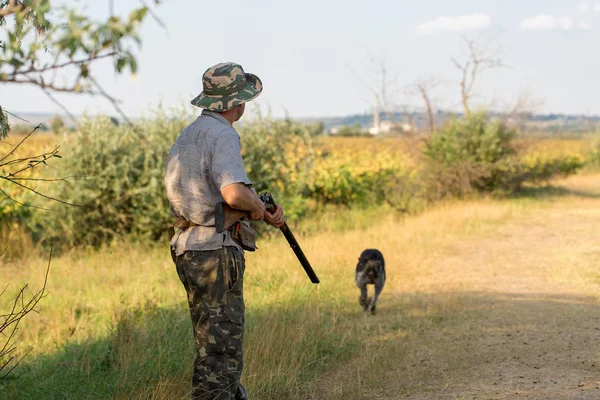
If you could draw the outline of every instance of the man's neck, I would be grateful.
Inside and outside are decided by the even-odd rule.
[[[234,109],[223,112],[221,112],[220,115],[224,117],[232,126],[233,124],[233,123],[237,121],[237,114]]]
[[[221,113],[222,117],[223,116],[232,126],[234,122],[236,122],[235,116],[231,113]]]

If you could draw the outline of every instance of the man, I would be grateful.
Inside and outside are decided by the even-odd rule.
[[[187,292],[197,351],[192,382],[192,399],[213,400],[247,399],[246,393],[239,381],[243,365],[244,302],[243,297],[244,254],[240,245],[234,240],[230,230],[217,234],[214,224],[214,210],[217,203],[224,201],[235,209],[247,211],[249,220],[262,220],[278,228],[284,224],[283,208],[279,207],[272,213],[267,212],[264,204],[250,187],[252,183],[246,175],[241,155],[240,137],[232,126],[244,113],[245,103],[257,97],[262,92],[262,83],[256,75],[245,73],[240,65],[233,63],[221,63],[210,68],[203,74],[203,92],[192,101],[193,105],[204,108],[201,116],[183,130],[170,151],[166,164],[165,185],[172,215],[178,219],[174,226],[180,229],[171,238],[171,247],[178,274]]]

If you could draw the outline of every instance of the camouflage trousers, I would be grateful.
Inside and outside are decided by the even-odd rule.
[[[243,344],[244,322],[243,276],[245,268],[245,262],[243,252],[233,246],[211,251],[187,251],[176,259],[177,272],[187,292],[197,353],[195,358],[192,382],[192,400],[243,400],[247,398],[243,386],[239,383],[243,366]]]

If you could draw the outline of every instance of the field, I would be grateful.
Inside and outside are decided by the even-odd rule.
[[[323,283],[312,286],[282,237],[274,235],[261,240],[257,254],[248,254],[245,287],[247,313],[244,380],[252,399],[477,399],[549,398],[595,399],[600,396],[598,326],[600,319],[598,257],[600,253],[600,174],[588,173],[553,182],[551,187],[530,187],[518,196],[501,199],[486,197],[443,201],[414,216],[401,215],[384,205],[368,209],[330,209],[318,218],[308,218],[298,223],[298,238]],[[183,399],[188,397],[193,353],[191,330],[184,292],[165,245],[133,244],[123,240],[99,250],[74,249],[51,260],[47,297],[19,328],[19,354],[33,349],[22,364],[0,383],[0,399],[102,399]],[[388,277],[375,317],[361,312],[353,272],[358,255],[363,248],[379,248],[386,258]],[[42,286],[48,255],[40,249],[23,250],[23,258],[2,261],[1,286],[10,283],[1,304],[2,310],[21,285],[28,282],[32,290]],[[372,143],[390,148],[386,140],[350,139],[329,141],[330,149],[371,152]],[[569,152],[585,149],[588,144],[569,143]],[[534,146],[563,146],[547,141]]]

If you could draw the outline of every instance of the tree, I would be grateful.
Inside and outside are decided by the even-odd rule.
[[[55,115],[53,119],[52,118],[51,127],[53,132],[55,133],[59,133],[65,125],[63,120],[62,119],[59,115]]]
[[[349,66],[348,67],[351,72],[356,78],[370,93],[374,98],[374,104],[368,101],[368,103],[374,105],[374,117],[378,122],[380,109],[386,115],[388,119],[394,126],[397,131],[401,132],[405,131],[395,117],[395,111],[399,108],[395,106],[392,96],[390,92],[393,87],[397,86],[399,73],[397,71],[391,79],[389,75],[390,71],[386,63],[382,58],[378,58],[369,51],[369,49],[364,49],[367,51],[369,59],[368,73],[366,77],[357,73],[354,69]],[[405,107],[404,114],[411,118]]]
[[[505,66],[499,56],[500,48],[491,41],[485,41],[481,38],[471,38],[463,37],[463,42],[466,48],[466,60],[461,62],[455,58],[451,58],[451,60],[461,73],[460,87],[461,91],[461,99],[465,117],[469,117],[471,114],[470,100],[473,95],[474,86],[480,74],[486,70],[492,69]]]
[[[93,64],[102,59],[113,59],[115,72],[120,74],[129,69],[134,75],[137,71],[137,63],[132,47],[140,44],[139,29],[141,23],[151,11],[146,5],[133,9],[125,19],[113,15],[105,21],[95,21],[73,8],[53,9],[50,0],[0,0],[0,25],[6,29],[6,37],[0,41],[0,84],[16,84],[37,86],[68,115],[73,116],[53,96],[57,93],[79,93],[104,97],[114,105],[121,114],[117,100],[108,94],[94,77],[91,68]],[[1,119],[0,132],[8,132],[5,114]],[[65,76],[58,76],[61,71],[67,71],[72,78],[65,80]],[[12,17],[12,24],[7,24],[7,17]],[[161,0],[153,0],[157,5]]]
[[[127,118],[118,105],[118,101],[104,90],[93,74],[92,67],[98,60],[112,59],[115,72],[119,74],[128,70],[135,75],[137,68],[137,63],[132,47],[140,44],[139,27],[148,14],[154,15],[146,4],[132,10],[126,18],[112,16],[105,21],[96,21],[74,9],[66,7],[57,10],[51,6],[51,0],[0,0],[0,23],[6,35],[0,37],[0,84],[36,86],[74,120],[73,115],[54,96],[58,93],[70,93],[100,96],[108,100],[127,122]],[[0,183],[37,193],[48,199],[28,184],[33,179],[23,177],[23,173],[60,155],[57,147],[50,153],[13,159],[16,147],[0,157]],[[0,140],[6,139],[10,129],[5,106],[0,104]],[[10,190],[4,190],[0,184],[0,193],[11,199]],[[39,129],[39,124],[25,139]],[[154,0],[155,5],[161,0]]]
[[[426,79],[420,77],[414,84],[410,85],[407,89],[408,94],[415,95],[419,95],[422,99],[425,105],[428,121],[430,135],[431,134],[435,133],[435,124],[434,111],[431,96],[431,92],[441,84],[440,80],[434,77]]]

